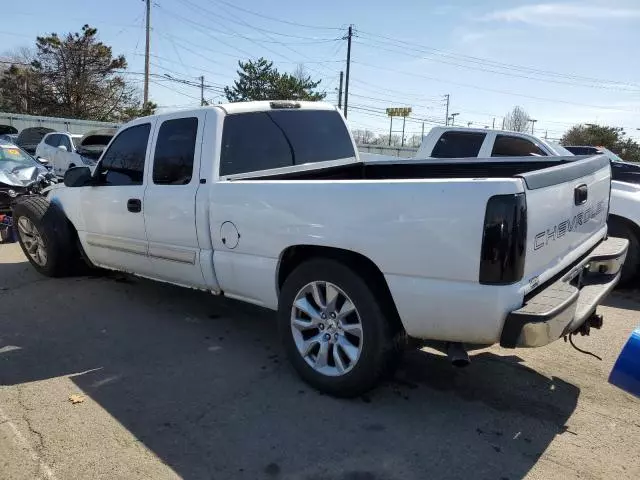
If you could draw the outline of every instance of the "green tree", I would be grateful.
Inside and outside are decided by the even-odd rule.
[[[80,33],[70,33],[60,36],[54,33],[36,39],[34,58],[27,67],[14,65],[4,72],[0,81],[0,97],[3,103],[3,107],[15,112],[107,121],[121,121],[153,111],[154,104],[147,105],[143,110],[137,88],[125,80],[120,72],[128,66],[124,56],[114,56],[111,48],[98,40],[97,29],[84,25]]]
[[[310,76],[299,76],[278,72],[273,63],[263,58],[254,61],[250,60],[246,62],[239,61],[238,79],[234,81],[233,86],[229,86],[224,89],[227,100],[233,102],[260,100],[304,100],[317,101],[325,98],[327,93],[315,91],[319,85],[321,81],[313,81]]]
[[[618,155],[622,158],[629,161],[640,161],[640,144],[631,139],[625,137],[625,133],[622,128],[605,126],[592,124],[575,125],[565,133],[561,140],[562,145],[582,145],[601,146],[607,148]]]

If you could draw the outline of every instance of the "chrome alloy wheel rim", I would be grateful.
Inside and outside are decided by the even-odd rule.
[[[44,241],[40,233],[31,220],[26,217],[20,217],[18,220],[18,232],[25,249],[34,262],[40,266],[45,266],[47,262],[47,255]]]
[[[363,344],[363,335],[361,318],[353,303],[346,293],[334,284],[323,281],[314,281],[303,287],[296,296],[291,311],[290,323],[295,344],[301,356],[315,371],[328,376],[341,376],[352,370],[361,355]]]

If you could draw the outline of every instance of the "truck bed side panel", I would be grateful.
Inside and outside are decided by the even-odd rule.
[[[420,282],[428,280],[440,285],[459,285],[447,294],[444,288],[434,290],[429,299],[417,296],[415,308],[405,311],[416,318],[403,318],[404,324],[434,326],[426,335],[430,338],[440,338],[460,328],[465,319],[452,315],[457,309],[446,309],[460,300],[456,297],[466,289],[473,289],[476,300],[490,290],[478,284],[479,263],[486,203],[491,195],[523,192],[521,179],[485,180],[463,179],[457,180],[333,181],[248,181],[218,182],[212,190],[211,231],[218,280],[224,292],[271,308],[277,308],[276,269],[281,255],[287,247],[295,245],[311,245],[332,246],[357,252],[371,259],[390,280],[392,295],[396,295],[394,285],[412,292],[422,290]],[[488,331],[480,338],[488,338],[496,333],[501,316],[495,312],[502,309],[486,299],[487,313],[481,317],[491,319],[492,324],[477,327]],[[237,246],[222,241],[221,227],[224,222],[232,222],[239,235]],[[263,288],[264,282],[272,286],[268,291]],[[507,303],[517,305],[517,300],[510,299]]]

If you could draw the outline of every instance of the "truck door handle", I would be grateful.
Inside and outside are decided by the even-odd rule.
[[[577,186],[574,190],[574,203],[576,206],[581,205],[587,202],[588,196],[588,188],[586,184],[584,184]]]
[[[133,213],[137,213],[141,212],[142,204],[141,200],[139,199],[129,199],[127,202],[127,207],[128,211]]]

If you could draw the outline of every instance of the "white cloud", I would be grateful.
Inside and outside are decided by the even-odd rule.
[[[580,26],[590,20],[619,19],[635,19],[640,18],[640,8],[620,8],[595,5],[586,5],[582,3],[542,3],[544,4],[527,5],[509,9],[494,11],[480,18],[485,21],[498,21],[526,23],[533,25],[556,26]]]

